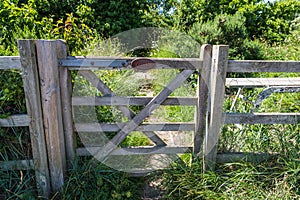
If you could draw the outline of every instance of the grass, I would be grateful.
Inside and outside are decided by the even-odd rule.
[[[72,169],[68,171],[69,175],[68,179],[66,181],[61,193],[57,194],[54,199],[105,199],[138,199],[140,193],[143,180],[142,178],[129,177],[128,174],[114,170],[102,164],[95,162],[95,160],[88,158],[83,163],[82,159],[78,160],[74,165]]]
[[[202,160],[193,158],[193,162],[189,163],[190,155],[184,155],[185,161],[180,159],[176,161],[168,168],[162,171],[161,183],[166,199],[300,199],[300,162],[299,158],[300,146],[299,125],[228,125],[223,127],[219,144],[219,151],[226,152],[244,151],[249,152],[270,152],[278,154],[273,159],[260,163],[249,163],[245,162],[222,164],[216,165],[216,170],[203,173],[202,168]],[[130,177],[125,173],[116,171],[102,164],[96,164],[91,158],[80,158],[68,172],[68,177],[62,191],[54,195],[51,199],[140,199],[142,187],[145,179]],[[0,199],[33,199],[37,198],[33,171],[1,171],[0,192]],[[8,133],[4,128],[0,134],[3,139],[1,145],[1,157],[3,161],[8,158],[17,159],[23,159],[31,156],[28,150],[29,139],[28,132],[23,132],[15,128]],[[295,112],[299,111],[298,94],[275,94],[263,102],[259,112]],[[254,100],[261,89],[243,89],[238,99],[232,108],[232,101],[237,94],[237,90],[228,90],[224,108],[236,112],[250,112],[251,108],[250,102]],[[163,106],[155,115],[160,119],[166,119],[170,121],[193,121],[194,107],[168,106]],[[147,145],[149,141],[139,132],[134,132],[124,141],[123,146]],[[175,76],[166,71],[166,75],[162,73],[157,74],[157,83],[152,83],[157,85],[154,89],[156,93],[167,83],[167,79]],[[171,95],[178,96],[194,96],[193,87],[181,87]],[[162,78],[165,82],[160,81]]]
[[[161,172],[161,187],[164,191],[165,199],[300,199],[300,161],[299,157],[300,147],[300,125],[233,125],[225,125],[221,132],[218,149],[222,152],[264,152],[277,154],[272,159],[261,163],[249,163],[245,162],[222,164],[218,164],[215,171],[202,172],[202,160],[196,158],[189,154],[183,155],[168,168]],[[127,173],[119,172],[101,164],[96,164],[92,158],[79,158],[70,169],[64,186],[61,192],[53,195],[52,199],[139,199],[145,178],[129,177]],[[36,191],[33,171],[22,171],[0,171],[0,199],[38,199]],[[15,128],[11,129],[0,129],[0,161],[12,159],[27,159],[31,157],[29,135],[25,129]],[[226,111],[239,112],[250,112],[252,108],[252,103],[263,89],[242,89],[238,96],[237,89],[227,88],[226,97],[224,108]],[[133,83],[134,72],[130,71],[120,72],[116,70],[111,72],[101,72],[100,76],[116,91],[122,91],[117,95],[136,95],[142,80]],[[299,112],[299,94],[274,94],[264,101],[258,112]],[[162,106],[154,115],[157,119],[172,122],[192,122],[194,115],[194,107],[182,106]],[[154,70],[149,72],[156,78],[150,83],[155,96],[176,74],[176,70]],[[117,112],[107,107],[97,107],[96,111],[96,121],[109,121],[116,120],[120,122],[128,121]],[[134,132],[128,136],[121,145],[129,146],[150,145],[149,141],[141,132]],[[173,92],[172,96],[194,96],[195,92],[192,80]],[[78,85],[78,93],[84,96],[86,92],[92,95],[100,95],[97,91],[85,89],[91,85],[85,82],[87,86]],[[271,74],[264,73],[251,75],[262,77],[282,77],[287,75],[275,73]],[[83,119],[87,121],[95,119],[86,119],[86,114],[79,108],[77,113],[82,113],[83,117],[76,119],[80,121]],[[268,53],[270,57],[280,51],[277,47]],[[18,103],[19,111],[24,112],[24,103]],[[139,161],[141,158],[129,158],[129,161]],[[138,112],[142,107],[131,107]],[[299,74],[286,74],[290,76],[299,77]],[[292,50],[292,56],[298,56]],[[284,53],[281,53],[280,58],[284,57]],[[126,81],[121,85],[116,83]],[[82,108],[85,112],[90,111]],[[79,78],[80,83],[84,81]],[[237,101],[233,102],[237,96]],[[13,109],[12,113],[17,112]],[[4,89],[1,94],[5,93]]]
[[[27,170],[21,171],[22,170],[16,171],[11,171],[0,171],[0,199],[12,200],[17,199],[36,199],[37,195],[37,193],[35,185],[35,180],[34,171]]]
[[[178,160],[167,169],[163,171],[163,178],[161,187],[165,189],[165,198],[168,199],[300,199],[300,162],[299,158],[300,148],[299,125],[237,125],[233,124],[224,126],[220,135],[218,151],[223,152],[259,152],[274,153],[278,155],[269,160],[259,163],[252,163],[242,162],[236,163],[218,164],[215,171],[210,171],[203,174],[202,167],[202,160],[195,158],[193,162],[189,165],[182,160]],[[252,89],[242,89],[238,95],[237,89],[227,88],[224,109],[228,112],[244,112],[249,113],[252,109],[252,104],[263,89],[258,88]],[[268,99],[264,100],[258,112],[299,112],[299,94],[293,93],[287,93],[283,94],[272,94]],[[173,121],[185,121],[193,118],[193,109],[186,112],[182,112],[182,107],[176,106],[168,107],[166,106],[158,112],[160,117]],[[255,74],[255,76],[270,77],[276,77],[289,76],[296,77],[300,74],[281,74],[277,73],[269,74]],[[174,92],[173,96],[187,95],[188,92],[194,88],[185,88],[185,89]],[[173,77],[162,73],[158,75],[158,82],[167,82],[166,77]],[[158,84],[158,88],[162,87]]]
[[[37,196],[35,184],[34,171],[28,170],[23,170],[13,171],[15,170],[4,171],[0,170],[0,199],[33,199]],[[25,160],[31,158],[31,149],[30,145],[29,132],[27,128],[14,127],[12,128],[0,128],[0,161],[15,160]]]
[[[287,161],[280,159],[269,162],[257,164],[243,163],[234,163],[218,165],[215,171],[210,171],[206,173],[202,173],[202,164],[201,160],[194,161],[190,167],[181,162],[175,164],[163,174],[163,186],[167,189],[166,194],[166,199],[298,199],[300,194],[299,187],[299,164],[294,161]]]

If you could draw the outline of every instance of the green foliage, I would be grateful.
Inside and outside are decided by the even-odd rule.
[[[183,1],[179,1],[174,7],[174,27],[179,30],[183,30],[187,31],[196,23],[204,23],[209,20],[213,20],[217,15],[224,14],[229,14],[233,15],[246,5],[255,5],[263,0],[221,0],[220,1],[208,0],[204,1],[200,0],[185,0]]]
[[[190,35],[201,44],[222,44],[229,45],[230,49],[229,55],[231,59],[261,59],[260,50],[260,46],[258,42],[248,40],[248,34],[245,25],[246,18],[241,15],[238,13],[234,15],[220,15],[216,16],[214,20],[208,20],[207,22],[197,23],[193,25],[189,31],[189,35]]]
[[[224,152],[276,152],[285,156],[290,153],[292,155],[299,151],[300,147],[299,145],[295,145],[294,142],[300,140],[296,133],[299,133],[299,125],[263,125],[257,124],[253,125],[237,124],[233,124],[224,126],[220,136],[219,151]],[[226,112],[241,113],[250,113],[253,108],[253,102],[255,102],[259,93],[263,90],[263,88],[245,89],[246,88],[234,89],[227,88],[226,97],[224,104],[224,108]],[[257,112],[266,113],[287,113],[291,112],[296,113],[300,111],[299,102],[299,93],[283,93],[279,94],[273,94],[262,102],[262,104]],[[261,77],[272,77],[281,74],[260,74],[255,77],[263,76]]]
[[[61,2],[56,0],[41,1],[39,0],[17,1],[12,2],[8,0],[5,0],[0,3],[0,27],[2,31],[0,34],[0,54],[6,55],[17,54],[16,39],[22,38],[25,39],[35,39],[39,38],[46,39],[65,39],[69,45],[70,54],[75,54],[92,43],[101,41],[102,36],[107,37],[126,30],[142,26],[142,21],[146,22],[147,20],[141,19],[143,12],[147,10],[146,2],[130,1],[108,1],[100,3],[90,0],[74,1],[70,0]]]
[[[58,20],[56,26],[55,24],[53,28],[51,31],[51,36],[54,38],[58,39],[62,39],[66,41],[68,45],[69,54],[73,54],[75,55],[77,54],[89,44],[97,37],[97,33],[86,25],[83,21],[73,16],[73,14],[66,14],[67,18],[65,22],[64,23],[63,19]]]
[[[152,57],[167,57],[172,58],[170,57],[177,58],[198,58],[200,54],[200,50],[201,46],[198,41],[195,40],[195,39],[188,35],[179,31],[167,29],[162,29],[159,39],[157,42],[153,43],[153,47],[152,51],[150,55]]]
[[[109,1],[107,0],[100,3],[96,0],[82,0],[78,1],[74,0],[61,1],[57,0],[34,0],[35,3],[40,16],[49,17],[53,17],[54,21],[56,21],[62,18],[66,20],[65,13],[73,13],[74,17],[78,18],[84,21],[88,27],[95,29],[102,36],[106,37],[111,36],[120,32],[139,27],[143,26],[142,19],[143,13],[147,11],[149,8],[147,5],[147,0],[137,1],[133,0],[127,1],[123,0],[119,1]]]
[[[293,20],[299,15],[300,11],[300,2],[296,0],[286,0],[282,1],[276,1],[273,3],[269,3],[247,4],[238,10],[247,18],[246,22],[246,26],[249,33],[252,38],[258,38],[266,41],[271,44],[275,42],[282,42],[287,35],[290,34],[291,29],[290,27]]]
[[[24,171],[0,171],[0,199],[8,199],[6,200],[15,199],[21,199],[32,200],[36,199],[37,195],[37,192],[33,184],[31,184],[35,182],[35,177],[33,171],[28,171],[22,170]]]
[[[300,60],[300,53],[299,55],[300,47],[300,30],[298,27],[298,30],[295,30],[287,37],[283,43],[279,43],[276,45],[272,45],[266,44],[262,46],[263,48],[262,53],[263,51],[265,59],[273,60]]]
[[[255,166],[248,163],[235,163],[220,165],[217,168],[214,172],[210,171],[206,173],[202,172],[202,160],[196,160],[188,167],[184,162],[179,161],[173,165],[170,169],[165,171],[162,182],[163,187],[167,189],[165,197],[167,199],[228,199],[299,199],[299,163],[295,161],[276,160],[255,165]]]
[[[0,33],[0,39],[2,48],[7,50],[8,51],[16,53],[16,47],[16,38],[18,38],[18,34],[22,29],[27,28],[27,30],[36,30],[36,24],[35,24],[37,17],[38,13],[35,9],[35,5],[34,5],[33,1],[29,1],[28,4],[22,4],[21,8],[17,4],[17,2],[12,2],[9,0],[3,0],[0,4],[0,29],[2,30]]]
[[[35,183],[35,179],[34,172],[29,170],[15,170],[17,171],[9,170],[0,170],[0,199],[34,199],[37,195],[36,186],[32,183]],[[0,130],[0,162],[10,160],[25,160],[31,158],[31,146],[30,141],[29,132],[28,128],[21,127],[17,127],[5,128],[1,127]]]
[[[151,143],[149,138],[145,136],[142,132],[133,132],[131,133],[124,139],[120,145],[124,147],[135,146],[151,146]]]
[[[177,0],[148,0],[148,4],[147,5],[148,9],[144,10],[143,9],[142,21],[144,26],[149,27],[171,27],[174,23],[174,9],[176,6],[178,2]]]
[[[192,122],[194,118],[194,107],[192,106],[161,106],[154,114],[155,118],[159,119],[160,120],[171,122]],[[157,95],[170,81],[174,79],[179,72],[180,71],[172,69],[168,70],[167,69],[163,70],[153,70],[149,72],[155,77],[152,83],[152,90],[154,91],[154,95]],[[186,81],[183,85],[176,89],[170,96],[174,96],[189,97],[195,96],[195,88],[193,88],[193,86],[191,82]]]
[[[174,23],[173,27],[178,30],[189,31],[195,23],[205,23],[208,21],[213,21],[218,15],[222,14],[233,15],[240,12],[246,18],[245,25],[247,31],[251,39],[256,39],[264,40],[271,44],[275,42],[282,42],[284,39],[291,31],[290,27],[291,23],[300,13],[300,3],[296,0],[290,0],[276,1],[273,3],[267,3],[261,0],[224,0],[218,1],[210,0],[206,1],[198,0],[187,0],[178,2],[174,7]]]
[[[0,146],[0,159],[1,161],[6,160],[21,160],[28,159],[31,157],[29,132],[28,128],[17,127],[5,128],[1,127],[3,128],[0,128],[0,137],[1,141]]]
[[[21,71],[11,71],[13,70],[8,71],[0,70],[0,80],[1,84],[0,91],[0,116],[4,117],[8,115],[19,113],[26,113],[25,100],[23,86],[22,78],[20,72]]]
[[[150,56],[157,57],[199,57],[200,43],[223,44],[230,44],[230,59],[261,59],[300,60],[300,20],[299,16],[300,2],[296,0],[287,0],[265,3],[260,0],[186,0],[182,1],[172,0],[112,1],[80,0],[1,0],[0,8],[0,55],[18,55],[16,39],[63,39],[67,41],[70,55],[122,55],[122,45],[115,39],[105,41],[102,39],[130,29],[145,26],[159,26],[187,32],[192,38],[176,31],[163,33],[159,41],[155,41]],[[201,161],[195,161],[189,166],[180,160],[164,173],[163,182],[167,199],[228,199],[232,198],[239,199],[299,199],[299,125],[228,125],[222,129],[219,151],[258,151],[279,153],[283,158],[254,166],[244,163],[227,164],[218,166],[216,171],[203,174]],[[101,165],[79,163],[71,171],[61,194],[61,199],[88,199],[92,198],[111,199],[138,199],[139,181]],[[11,114],[26,112],[20,71],[0,71],[0,117],[6,117]],[[12,171],[10,172],[0,172],[0,199],[34,199],[36,195],[32,172]],[[24,129],[15,128],[13,129],[0,129],[0,160],[31,158],[29,135]],[[98,74],[105,83],[119,95],[138,95],[144,80],[136,80],[132,71],[103,71]],[[299,94],[275,94],[263,102],[259,112],[299,112]],[[194,107],[166,106],[156,113],[156,117],[170,121],[193,121]],[[252,104],[260,90],[245,90],[232,108],[232,101],[237,94],[235,90],[225,102],[225,108],[235,112],[250,112]],[[92,110],[96,115],[96,121],[108,122],[119,121],[127,121],[120,113],[108,106],[98,106]],[[121,146],[149,145],[150,141],[140,132],[134,132],[125,139]],[[158,80],[150,83],[154,93],[156,95],[177,71],[173,69],[173,73],[157,73]],[[195,76],[172,94],[178,96],[194,96]],[[81,86],[77,86],[80,94],[103,95],[94,90],[87,90],[82,79]],[[258,77],[282,76],[282,74],[253,74]],[[131,55],[147,55],[148,50],[127,53]],[[140,162],[142,158],[129,158],[129,161]],[[89,120],[84,113],[79,120]],[[135,111],[139,111],[141,107],[130,107]]]
[[[133,199],[137,199],[140,193],[141,181],[137,178],[128,177],[128,174],[120,172],[114,170],[109,168],[102,164],[96,164],[92,161],[88,162],[78,162],[74,163],[74,167],[69,172],[69,176],[65,183],[64,187],[63,187],[60,199],[106,199],[110,200]]]

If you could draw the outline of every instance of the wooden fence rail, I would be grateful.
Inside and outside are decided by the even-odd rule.
[[[244,73],[253,72],[300,72],[300,61],[278,61],[228,60],[228,46],[220,45],[215,46],[205,45],[201,46],[201,53],[199,58],[129,58],[95,57],[91,58],[81,57],[67,57],[66,44],[60,40],[18,40],[20,56],[0,57],[0,70],[22,70],[27,110],[27,114],[11,116],[0,120],[0,127],[14,127],[25,126],[29,127],[33,156],[32,160],[6,161],[0,161],[0,169],[4,170],[13,169],[35,169],[38,193],[45,197],[49,197],[51,193],[59,190],[64,183],[67,168],[76,156],[83,156],[99,154],[99,147],[76,147],[76,138],[75,131],[95,133],[103,132],[119,132],[107,145],[102,146],[99,157],[104,158],[108,155],[124,155],[175,154],[184,153],[188,150],[203,158],[205,170],[214,168],[215,163],[234,162],[241,160],[247,161],[254,157],[259,160],[261,156],[269,156],[261,153],[259,157],[252,153],[237,153],[217,154],[217,148],[220,131],[223,124],[299,124],[300,120],[299,113],[223,113],[223,106],[225,87],[251,88],[256,87],[300,87],[300,78],[226,78],[226,74],[230,72]],[[151,64],[151,68],[160,69],[181,69],[181,73],[172,81],[156,97],[117,96],[90,70],[112,70],[117,69],[124,70],[133,68],[132,64],[140,59]],[[128,123],[85,123],[73,122],[72,113],[72,106],[99,106],[97,105],[114,106],[122,112],[128,119]],[[195,106],[195,122],[147,123],[143,120],[155,109],[160,105],[181,106]],[[169,146],[157,135],[156,131],[194,131],[193,146],[177,147]],[[79,74],[91,83],[103,96],[96,97],[82,96],[72,96],[71,70],[79,70]],[[155,143],[155,147],[123,148],[115,148],[131,131],[141,131]],[[172,92],[193,73],[198,73],[197,92],[196,97],[168,97]],[[128,105],[144,106],[140,113],[135,114]]]

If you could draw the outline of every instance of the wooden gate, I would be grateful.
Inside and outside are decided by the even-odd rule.
[[[212,49],[210,45],[202,45],[200,59],[174,59],[110,58],[93,58],[67,57],[67,47],[63,41],[43,40],[18,40],[20,59],[23,70],[23,80],[25,84],[25,91],[28,113],[30,120],[29,126],[32,133],[32,144],[35,167],[38,172],[37,181],[39,186],[43,188],[42,191],[47,197],[50,186],[52,191],[57,191],[63,184],[68,163],[72,163],[76,155],[89,155],[92,151],[98,159],[105,159],[109,154],[116,155],[175,154],[184,153],[188,150],[200,156],[204,155],[207,161],[214,159],[216,148],[214,148],[217,138],[206,136],[205,148],[202,147],[205,129],[218,134],[222,124],[222,107],[224,90],[224,80],[227,64],[228,46],[214,46],[215,52],[212,56]],[[119,97],[95,75],[92,70],[132,69],[133,66],[143,67],[140,63],[148,65],[155,69],[180,69],[180,73],[155,97]],[[107,101],[112,106],[116,106],[129,120],[121,126],[114,124],[98,124],[96,128],[91,124],[74,124],[72,116],[72,106],[81,105],[108,105]],[[195,116],[194,123],[169,123],[151,124],[143,123],[145,118],[160,105],[175,105],[179,106],[190,105],[195,106]],[[80,131],[99,131],[99,126],[102,130],[113,130],[118,132],[110,141],[100,148],[77,148],[75,144],[75,130]],[[194,131],[194,139],[193,146],[179,147],[169,147],[154,131],[185,130]],[[71,70],[78,70],[80,74],[102,93],[101,97],[72,97]],[[127,135],[134,130],[140,130],[154,143],[155,147],[125,148],[117,148]],[[192,98],[184,97],[168,97],[171,93],[190,77],[194,73],[198,73],[197,96]],[[223,85],[211,91],[213,101],[210,106],[212,110],[208,112],[208,94],[210,85],[219,85]],[[129,105],[144,105],[145,107],[137,114],[130,110]],[[206,121],[215,121],[206,128]],[[211,119],[207,119],[208,113]]]
[[[203,134],[205,129],[206,114],[207,110],[208,88],[210,78],[211,64],[211,56],[212,50],[210,45],[203,45],[201,49],[200,59],[160,59],[112,58],[68,58],[59,60],[59,68],[65,71],[64,84],[70,89],[70,71],[76,70],[98,90],[103,95],[100,97],[65,97],[64,101],[71,102],[73,106],[88,105],[94,106],[105,105],[116,106],[124,115],[129,121],[121,125],[113,124],[89,124],[75,123],[75,128],[78,132],[82,131],[101,132],[117,131],[119,133],[111,139],[107,144],[102,147],[96,147],[74,148],[74,133],[70,132],[66,133],[65,140],[67,156],[68,160],[72,161],[75,155],[83,156],[92,154],[100,160],[104,159],[109,155],[134,155],[157,154],[177,154],[184,153],[189,150],[202,155]],[[149,66],[153,69],[179,69],[183,70],[155,97],[124,97],[116,96],[114,92],[90,70],[113,70],[117,69],[121,70],[132,69],[135,62],[139,62]],[[168,123],[150,124],[144,123],[144,119],[150,115],[150,113],[161,105],[171,105],[182,106],[191,105],[195,106],[195,119],[194,123]],[[168,147],[164,141],[154,131],[179,131],[194,131],[194,139],[193,146],[179,147]],[[169,97],[169,95],[185,81],[191,74],[195,72],[199,74],[197,96],[192,98],[182,97]],[[154,147],[126,148],[116,148],[125,138],[130,133],[135,130],[141,130],[155,145]],[[134,105],[145,106],[140,112],[136,114],[127,106]],[[215,65],[220,66],[219,62],[223,62],[227,58],[228,46],[219,46],[219,48],[224,48],[225,52],[221,61],[216,61]],[[64,122],[71,125],[72,123],[70,117]],[[221,110],[215,112],[214,117],[223,112]],[[218,100],[222,102],[224,101],[219,95]],[[139,172],[135,168],[133,172]],[[144,168],[141,172],[147,172]],[[222,106],[217,108],[222,110]],[[209,145],[213,145],[211,140]],[[222,116],[220,115],[220,121]],[[207,149],[212,150],[208,147]]]
[[[276,86],[281,85],[288,87],[297,87],[299,92],[299,78],[287,79],[226,79],[226,72],[236,72],[240,73],[253,72],[300,72],[300,62],[294,61],[287,62],[283,61],[244,61],[228,60],[228,46],[222,45],[203,45],[201,49],[200,58],[184,59],[105,58],[67,57],[67,48],[65,42],[58,40],[22,40],[18,41],[26,101],[28,116],[22,116],[25,125],[29,125],[30,130],[33,159],[30,166],[34,165],[39,193],[46,197],[50,195],[50,191],[57,191],[63,186],[67,166],[74,161],[75,156],[83,156],[93,154],[100,160],[104,159],[109,155],[133,155],[164,154],[173,155],[184,153],[188,150],[203,159],[204,165],[204,170],[213,169],[216,162],[229,162],[247,158],[247,153],[237,153],[217,154],[218,138],[223,124],[296,124],[300,122],[299,113],[223,113],[223,105],[225,89],[225,85],[236,87]],[[179,69],[180,73],[155,97],[130,97],[118,96],[94,74],[93,70],[112,70],[116,69],[125,70],[134,67],[142,68],[146,66],[157,69]],[[80,106],[82,105],[91,106],[106,105],[115,106],[128,118],[128,122],[121,125],[100,123],[94,124],[74,123],[72,115],[72,106]],[[195,106],[195,115],[193,123],[178,122],[174,123],[145,123],[144,119],[161,105],[181,106],[190,105]],[[96,132],[107,131],[118,132],[111,140],[101,147],[92,148],[88,147],[80,148],[76,147],[75,130]],[[98,97],[72,97],[71,70],[75,70],[95,87],[103,95]],[[171,131],[173,130],[193,131],[193,145],[182,147],[169,147],[154,131]],[[142,131],[155,145],[154,147],[125,148],[117,148],[127,135],[134,130]],[[168,97],[171,93],[183,83],[192,73],[198,73],[197,93],[195,97]],[[0,120],[0,126],[9,126],[21,118],[13,116],[8,119]],[[134,113],[128,106],[130,105],[141,105],[145,107],[138,113]]]

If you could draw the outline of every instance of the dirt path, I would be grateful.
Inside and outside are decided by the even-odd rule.
[[[160,185],[162,180],[160,177],[155,178],[157,179],[151,180],[147,180],[144,186],[142,195],[141,199],[144,200],[159,200],[163,199],[164,193],[162,192],[164,192]]]
[[[181,131],[156,131],[155,133],[166,143],[168,147],[181,147],[192,146],[192,134],[190,133],[185,132]],[[145,184],[142,191],[142,195],[141,199],[144,200],[159,200],[163,199],[164,190],[160,187],[162,187],[161,184],[162,179],[160,174],[154,174],[153,177],[145,182]],[[162,166],[162,168],[166,168],[167,164],[159,161],[169,156],[165,155],[153,155],[149,161],[150,162],[152,166]],[[145,87],[147,88],[142,88],[141,92],[140,90],[140,95],[153,97],[154,93],[151,89],[151,87]],[[153,114],[147,118],[147,123],[162,121],[154,114]],[[141,74],[142,75],[138,75],[138,77],[145,78],[152,78],[150,77],[146,77],[145,75]]]

